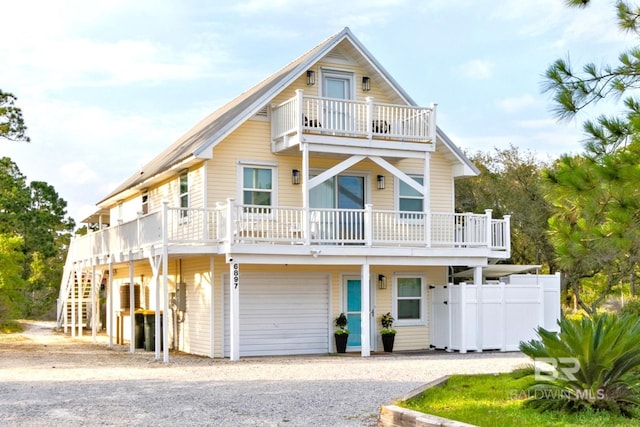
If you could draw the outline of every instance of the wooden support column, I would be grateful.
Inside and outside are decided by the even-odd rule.
[[[369,357],[371,347],[370,343],[371,329],[371,307],[370,300],[371,302],[370,279],[370,267],[368,263],[362,264],[361,275],[361,357]]]
[[[239,354],[239,344],[240,339],[239,330],[239,324],[240,320],[239,311],[239,303],[240,281],[239,264],[230,259],[229,265],[230,269],[229,293],[230,297],[230,361],[238,361],[240,357]]]

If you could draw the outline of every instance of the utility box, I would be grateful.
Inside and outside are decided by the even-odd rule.
[[[185,312],[186,310],[186,287],[187,287],[186,283],[181,282],[176,284],[176,302],[175,300],[177,310],[180,311]]]

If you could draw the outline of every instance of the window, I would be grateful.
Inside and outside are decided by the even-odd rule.
[[[149,192],[145,191],[142,193],[141,200],[141,209],[142,215],[144,215],[148,214],[149,210],[149,198],[148,193]]]
[[[179,205],[181,209],[180,214],[180,218],[184,218],[188,217],[189,199],[189,192],[188,171],[183,171],[179,176]]]
[[[265,167],[243,167],[243,204],[248,205],[271,206],[273,202],[272,198],[273,194],[273,169]]]
[[[396,277],[395,290],[395,313],[398,325],[420,325],[424,324],[425,318],[425,302],[426,298],[423,283],[423,277],[407,275]]]
[[[400,217],[404,219],[416,219],[421,218],[421,214],[423,211],[424,196],[416,190],[403,181],[399,180],[398,190],[398,210],[402,212],[408,212],[400,215]],[[419,184],[423,185],[423,177],[412,176],[411,178]]]

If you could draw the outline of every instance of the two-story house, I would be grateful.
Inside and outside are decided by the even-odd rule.
[[[130,308],[152,310],[156,337],[163,336],[165,361],[169,347],[195,354],[236,359],[242,356],[325,353],[334,352],[334,318],[344,311],[348,318],[348,349],[366,355],[381,349],[379,316],[389,311],[396,320],[396,350],[429,348],[428,285],[448,283],[451,266],[481,267],[510,257],[509,218],[493,219],[491,213],[454,213],[454,180],[479,174],[474,166],[436,124],[436,105],[418,106],[347,27],[209,115],[99,202],[97,215],[87,221],[101,223],[100,229],[71,241],[59,303],[59,323],[80,333],[87,317],[105,324],[111,339],[130,338],[138,326]]]

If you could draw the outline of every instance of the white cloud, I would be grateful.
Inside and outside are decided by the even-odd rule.
[[[486,60],[476,59],[467,62],[459,66],[458,70],[460,74],[468,78],[475,80],[485,80],[491,78],[493,75],[493,71],[495,67],[493,62]]]
[[[94,170],[85,162],[81,160],[74,161],[63,164],[59,169],[59,173],[66,181],[69,185],[76,186],[80,186],[96,180],[98,176]]]
[[[518,97],[513,97],[500,99],[495,102],[496,106],[505,112],[511,114],[519,112],[523,110],[544,105],[542,101],[529,94],[525,94]]]

